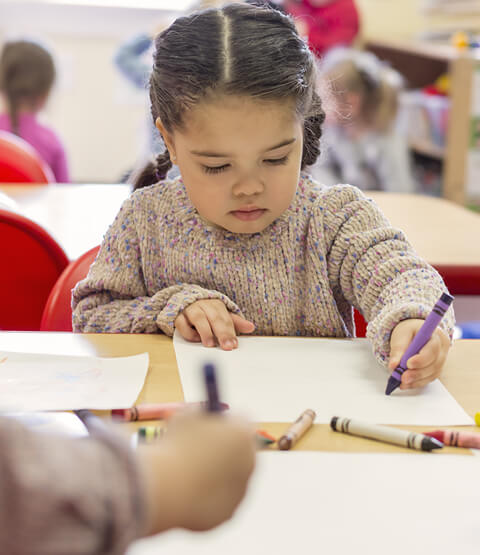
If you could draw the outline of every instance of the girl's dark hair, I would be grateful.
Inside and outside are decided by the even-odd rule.
[[[43,97],[47,96],[53,84],[55,77],[55,69],[53,59],[49,52],[41,46],[33,42],[27,41],[7,42],[3,48],[0,58],[0,91],[5,97],[10,118],[12,131],[18,135],[18,110],[20,106],[33,103]]]
[[[213,95],[243,95],[264,100],[293,100],[298,114],[304,119],[304,143],[301,168],[313,164],[320,153],[321,127],[325,117],[320,98],[316,91],[316,71],[314,57],[303,40],[298,35],[293,21],[287,16],[268,7],[259,7],[238,3],[203,11],[179,18],[168,28],[156,37],[153,69],[150,79],[151,112],[154,122],[159,117],[167,132],[182,128],[185,113],[201,100]],[[154,183],[165,177],[172,164],[167,150],[158,156],[155,163],[150,163],[137,178],[134,184],[135,189]]]

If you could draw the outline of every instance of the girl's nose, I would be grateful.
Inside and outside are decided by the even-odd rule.
[[[259,194],[264,191],[264,184],[259,177],[250,176],[240,179],[234,184],[233,188],[233,192],[234,196],[253,196]]]

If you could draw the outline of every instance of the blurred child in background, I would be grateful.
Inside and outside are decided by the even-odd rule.
[[[406,138],[396,130],[396,120],[399,98],[403,83],[400,74],[379,60],[374,54],[347,48],[338,47],[330,51],[323,59],[321,65],[321,78],[330,86],[336,109],[327,116],[323,140],[325,156],[311,168],[311,173],[316,180],[326,185],[334,185],[338,183],[348,183],[365,190],[381,190],[393,192],[413,192],[413,186]]]
[[[0,91],[5,111],[0,114],[0,129],[18,135],[34,147],[40,156],[51,168],[57,182],[70,182],[68,166],[65,151],[61,141],[55,132],[38,121],[37,115],[45,106],[55,79],[55,69],[52,56],[45,48],[33,42],[22,40],[23,41],[7,42],[4,46],[0,56]]]

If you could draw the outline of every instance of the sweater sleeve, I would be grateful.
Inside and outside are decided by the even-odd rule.
[[[161,331],[173,337],[175,320],[179,313],[195,301],[202,299],[220,299],[231,312],[239,313],[241,309],[226,296],[218,291],[206,289],[194,284],[180,283],[161,289],[149,296],[145,282],[142,264],[141,242],[136,230],[134,198],[130,197],[125,202],[105,237],[97,257],[86,278],[78,283],[73,292],[72,302],[73,316],[73,328],[74,332],[109,333],[157,333]],[[161,264],[160,259],[149,263]]]
[[[94,555],[119,555],[124,553],[128,545],[141,534],[143,496],[140,476],[127,448],[120,440],[116,446],[113,441],[108,444],[91,438],[77,439],[32,432],[14,420],[0,418],[0,552],[15,555],[29,555],[35,553],[41,555],[78,555],[88,553]]]
[[[325,197],[326,201],[324,223],[324,230],[328,253],[328,270],[330,283],[335,296],[340,295],[361,312],[368,322],[367,336],[372,342],[375,355],[380,362],[388,363],[391,332],[400,321],[411,318],[425,319],[442,293],[448,290],[437,271],[417,255],[402,232],[392,227],[372,200],[366,198],[358,189],[348,186],[337,186],[328,190]],[[451,338],[453,332],[453,311],[451,307],[440,325]]]

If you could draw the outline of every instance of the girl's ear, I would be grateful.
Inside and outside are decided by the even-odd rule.
[[[171,161],[176,158],[173,138],[171,134],[166,130],[159,117],[156,118],[155,125],[159,131],[169,152]]]

